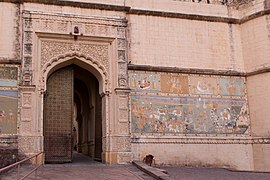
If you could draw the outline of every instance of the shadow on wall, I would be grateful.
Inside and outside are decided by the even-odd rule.
[[[0,135],[0,168],[2,168],[18,161],[18,145],[17,136],[11,135]]]
[[[18,153],[18,149],[13,148],[5,147],[0,146],[0,168],[2,168],[14,163],[17,161]]]

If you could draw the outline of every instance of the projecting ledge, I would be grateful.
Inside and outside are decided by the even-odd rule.
[[[137,137],[133,137],[135,136],[131,137],[131,143],[144,144],[270,144],[270,138],[268,137],[258,137],[254,138],[250,137],[170,137]]]

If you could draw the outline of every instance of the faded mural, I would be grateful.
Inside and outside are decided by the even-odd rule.
[[[219,91],[217,80],[216,78],[210,77],[205,77],[195,76],[191,76],[190,78],[191,94],[195,94],[199,95],[201,94],[214,95],[218,95]]]
[[[17,132],[17,124],[18,104],[18,91],[17,86],[18,68],[16,67],[0,67],[0,134],[16,134]]]
[[[159,74],[155,74],[139,73],[131,73],[129,74],[130,80],[129,79],[130,84],[130,88],[135,90],[138,91],[145,91],[158,92],[160,88],[160,76]]]
[[[226,96],[243,96],[245,95],[244,80],[239,78],[220,78],[218,79],[220,88],[220,94]]]
[[[151,96],[131,95],[132,111],[132,127],[133,132],[139,132],[152,133],[156,132],[161,133],[243,133],[247,130],[248,124],[247,111],[245,103],[245,100],[237,99],[199,98],[177,97]]]
[[[161,87],[160,91],[165,93],[182,94],[187,94],[189,93],[188,80],[188,76],[181,75],[163,74],[161,77],[160,81],[161,83]]]
[[[143,72],[142,76],[139,71],[130,73],[130,86],[132,91],[131,98],[131,110],[132,132],[137,133],[175,133],[208,134],[242,134],[246,132],[249,126],[248,113],[245,96],[245,82],[244,78],[236,77],[206,76],[201,76],[181,74],[165,73],[154,74]],[[145,89],[139,85],[143,80],[148,81],[149,88]],[[154,81],[155,87],[151,86]]]

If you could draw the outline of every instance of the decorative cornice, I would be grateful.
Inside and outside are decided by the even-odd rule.
[[[129,64],[128,66],[128,70],[150,71],[159,72],[179,73],[188,74],[192,74],[211,75],[232,76],[236,76],[247,77],[261,74],[270,72],[270,66],[266,66],[262,67],[246,72],[242,72],[230,70],[225,70],[205,69],[187,68],[169,67],[157,66],[143,65],[139,65]]]
[[[125,12],[128,14],[146,15],[155,16],[167,17],[174,18],[180,18],[194,20],[202,21],[219,22],[235,24],[241,24],[264,15],[268,15],[270,14],[270,10],[267,3],[265,5],[265,9],[259,12],[257,12],[248,16],[244,17],[241,19],[229,17],[225,17],[211,16],[206,15],[188,14],[172,12],[160,11],[156,11],[141,9],[132,8],[132,7],[124,5],[112,5],[99,3],[81,2],[68,1],[48,0],[0,0],[0,2],[22,3],[32,3],[45,4],[63,6],[67,6],[83,8],[100,9],[98,10],[120,11]],[[224,7],[228,4],[224,3]],[[234,1],[239,1],[237,0],[233,0],[234,3]]]
[[[112,5],[98,3],[82,2],[69,1],[53,0],[0,0],[0,2],[4,2],[19,3],[31,3],[46,4],[62,6],[69,6],[83,8],[87,8],[105,10],[122,11],[127,11],[131,8],[126,6]]]
[[[128,14],[145,15],[157,16],[173,18],[179,18],[193,20],[204,21],[215,22],[219,22],[235,24],[239,24],[240,22],[240,20],[235,18],[226,17],[210,16],[201,15],[193,14],[188,14],[171,12],[157,11],[146,10],[138,9],[133,9],[131,8],[128,13]]]
[[[265,9],[265,10],[257,12],[248,16],[246,16],[241,19],[240,18],[239,24],[242,24],[249,21],[262,16],[269,15],[270,13],[270,9]]]
[[[128,67],[129,70],[135,70],[148,71],[167,72],[175,73],[192,74],[199,74],[210,75],[214,75],[233,76],[244,76],[247,74],[243,72],[241,72],[230,70],[224,70],[206,69],[187,68],[169,67],[157,66],[143,65],[139,65],[129,64]]]
[[[23,10],[23,17],[24,19],[33,20],[38,20],[39,23],[41,23],[40,20],[43,21],[55,21],[70,22],[70,21],[78,23],[90,24],[103,25],[107,25],[115,27],[116,26],[120,27],[121,26],[126,27],[127,25],[127,21],[125,17],[101,17],[89,16],[77,15],[73,15],[62,13],[50,13],[38,11],[31,11]],[[44,31],[44,29],[41,30]]]
[[[246,75],[247,77],[261,74],[265,73],[269,73],[270,71],[270,66],[265,66],[267,67],[263,67],[255,69],[246,73]]]
[[[217,22],[235,24],[242,24],[249,21],[262,16],[270,14],[270,9],[266,7],[264,10],[260,11],[244,17],[240,19],[236,18],[228,17],[210,16],[204,15],[190,14],[178,13],[172,12],[156,11],[144,10],[140,9],[136,9],[130,8],[130,10],[126,13],[130,14],[145,15],[157,16],[173,18],[180,18],[185,19],[202,21]]]
[[[131,143],[140,144],[270,144],[270,138],[268,137],[260,137],[256,138],[248,137],[192,137],[166,138],[159,137],[155,138],[132,137],[131,139]]]

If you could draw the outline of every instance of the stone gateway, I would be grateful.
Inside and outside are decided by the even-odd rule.
[[[73,152],[77,151],[104,163],[124,164],[136,160],[142,161],[150,153],[155,159],[155,164],[166,165],[225,167],[240,170],[270,172],[270,125],[269,121],[270,91],[270,5],[268,0],[209,0],[205,1],[181,0],[65,0],[61,1],[31,0],[0,0],[0,29],[2,33],[0,37],[0,146],[1,166],[11,163],[15,158],[20,158],[44,151],[44,163],[55,163],[72,162]]]

